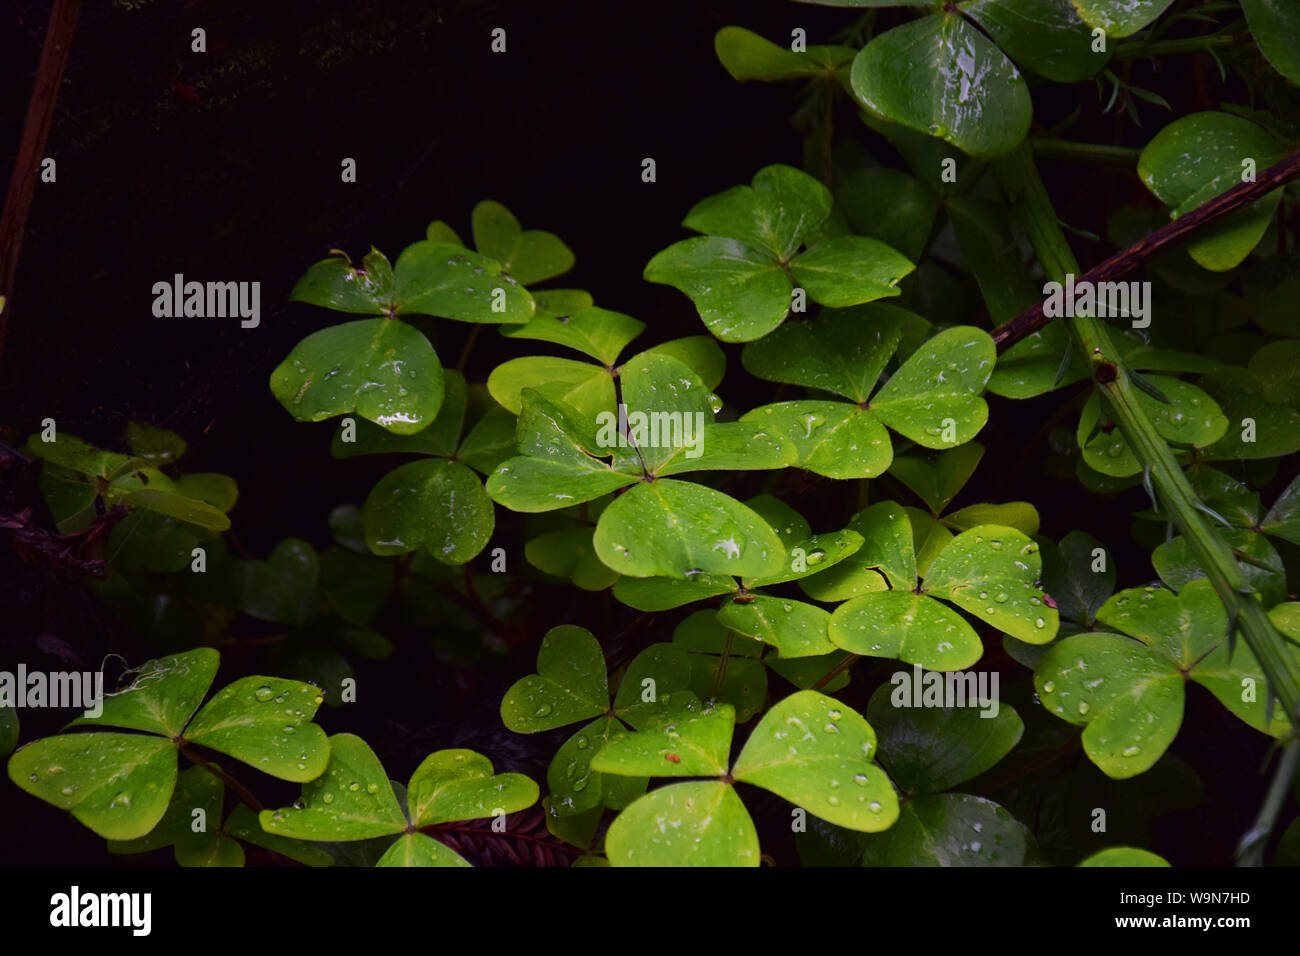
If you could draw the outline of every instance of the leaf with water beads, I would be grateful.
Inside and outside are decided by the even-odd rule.
[[[654,790],[634,802],[613,821],[605,837],[605,844],[610,863],[615,866],[753,866],[759,866],[760,846],[753,822],[733,787],[721,781],[700,781],[674,784]]]
[[[760,640],[776,648],[782,658],[796,658],[827,654],[836,649],[827,634],[831,615],[823,609],[811,604],[768,595],[749,595],[743,602],[734,600],[724,605],[717,613],[719,623],[741,635]]]
[[[199,648],[194,650],[149,661],[127,675],[132,679],[125,689],[105,694],[100,715],[96,717],[78,717],[69,726],[87,725],[119,727],[144,731],[171,738],[179,735],[209,690],[219,667],[219,653],[211,648]]]
[[[733,768],[734,779],[768,789],[830,823],[872,833],[889,827],[898,816],[898,799],[886,775],[873,761],[877,740],[871,726],[860,714],[828,696],[809,690],[790,695],[765,714],[748,739]]]
[[[438,459],[427,459],[401,465],[383,477],[367,496],[363,509],[367,542],[372,552],[382,555],[405,554],[422,547],[438,561],[451,565],[462,565],[480,553],[490,540],[495,524],[494,506],[476,475],[463,463]]]
[[[434,824],[494,817],[525,809],[537,801],[539,793],[536,783],[518,772],[493,775],[493,766],[489,759],[471,750],[452,749],[435,752],[424,759],[410,778],[407,788],[407,798],[411,823],[418,828]]]
[[[269,387],[283,406],[299,421],[319,421],[353,412],[397,434],[413,434],[434,422],[443,399],[443,371],[435,351],[422,333],[398,319],[383,318],[349,322],[325,328],[304,338],[272,373]]]
[[[590,632],[582,628],[567,625],[551,629],[543,639],[538,655],[538,673],[524,677],[511,686],[501,702],[502,720],[509,729],[521,733],[533,733],[596,717],[609,708],[609,694],[605,660],[599,643]]]
[[[1023,866],[1031,837],[1025,827],[1013,818],[1007,810],[990,800],[969,794],[945,793],[915,797],[904,804],[897,821],[887,832],[867,838],[862,866]]]
[[[471,867],[470,863],[454,851],[443,844],[423,833],[408,833],[400,836],[376,863],[375,867]]]
[[[1144,849],[1131,847],[1111,847],[1092,854],[1078,864],[1079,867],[1162,867],[1166,868],[1171,865],[1160,856]]]
[[[896,659],[935,671],[960,670],[975,663],[982,656],[983,646],[975,632],[962,617],[933,598],[909,591],[891,590],[873,593],[854,598],[840,606],[831,617],[829,636],[835,645],[854,654]]]
[[[536,307],[531,295],[515,278],[503,272],[502,264],[495,259],[450,244],[421,240],[405,248],[394,265],[396,309],[399,314],[429,315],[477,323],[523,323],[532,318]]]
[[[1039,545],[1021,532],[1005,526],[983,525],[964,532],[954,538],[934,560],[924,578],[924,592],[951,602],[1014,637],[1031,644],[1046,644],[1056,635],[1059,621],[1056,609],[1047,604],[1039,581],[1042,572]]]
[[[329,760],[329,748],[324,731],[311,721],[322,699],[319,689],[310,684],[278,678],[251,676],[236,681],[219,691],[198,713],[185,731],[185,740],[232,756],[264,772],[285,780],[306,781],[320,776]]]
[[[170,740],[150,735],[107,733],[77,733],[40,739],[21,747],[8,761],[9,778],[22,790],[71,813],[78,820],[104,838],[128,841],[146,835],[164,817],[177,777],[176,747]]]

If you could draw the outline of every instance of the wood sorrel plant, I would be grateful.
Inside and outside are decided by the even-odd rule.
[[[1300,167],[1300,19],[1279,3],[1177,3],[1161,0],[968,0],[882,13],[879,0],[826,0],[829,6],[868,8],[830,45],[779,45],[737,26],[717,33],[716,54],[737,81],[801,81],[806,171],[779,163],[735,172],[745,182],[695,203],[681,223],[693,233],[651,257],[643,276],[685,293],[707,333],[637,346],[645,323],[550,282],[575,264],[568,246],[489,201],[473,209],[471,248],[443,221],[391,260],[374,248],[356,264],[339,252],[307,269],[291,298],[354,317],[306,336],[270,377],[273,395],[299,421],[339,420],[333,455],[400,457],[362,503],[331,514],[335,545],[323,553],[289,538],[264,562],[229,554],[222,537],[236,493],[219,476],[175,475],[175,436],[136,429],[129,457],[71,439],[31,442],[60,531],[84,531],[100,506],[122,504],[151,548],[117,552],[103,596],[162,650],[189,647],[215,607],[282,626],[269,661],[303,680],[241,677],[200,708],[217,668],[214,650],[183,651],[143,665],[96,718],[20,748],[8,763],[15,784],[64,809],[126,853],[171,846],[182,864],[239,864],[247,842],[310,864],[460,865],[482,849],[448,826],[482,818],[503,838],[541,797],[550,856],[586,865],[758,865],[785,826],[805,863],[843,865],[1162,865],[1138,826],[1108,837],[1104,819],[1114,780],[1162,811],[1197,802],[1196,770],[1172,752],[1194,684],[1240,721],[1237,734],[1276,739],[1282,752],[1254,824],[1242,820],[1241,861],[1296,859],[1298,825],[1271,844],[1300,752],[1300,603],[1293,600],[1300,518],[1294,186]],[[355,701],[355,659],[387,657],[394,627],[457,632],[536,650],[536,670],[503,691],[500,719],[513,734],[547,734],[545,789],[465,748],[435,751],[402,786],[357,735],[324,733],[312,715]],[[1078,530],[1047,538],[1032,501],[954,503],[980,468],[1007,468],[974,439],[1019,401],[1060,393],[1049,419],[1053,467],[1078,480],[1078,513],[1046,516],[1054,528],[1082,524],[1126,489],[1146,489],[1133,537],[1152,554],[1118,592],[1112,543]],[[1037,166],[1055,158],[1130,166],[1151,200],[1106,209],[1113,256],[1082,272]],[[1258,99],[1166,118],[1161,93],[1135,85],[1127,63],[1193,56],[1253,84]],[[1141,128],[1142,150],[1064,139],[1080,109],[1097,101]],[[270,809],[203,747],[304,787],[294,804]],[[496,325],[513,356],[477,384],[463,374],[483,325]],[[431,318],[476,324],[456,369],[444,367]],[[547,587],[605,593],[565,620],[548,616]],[[735,358],[752,379],[777,386],[752,408],[734,404]],[[597,600],[644,612],[616,635]],[[200,840],[181,825],[197,807],[217,821]],[[176,620],[142,614],[142,603],[165,599]],[[1038,813],[1049,799],[1067,807],[1065,820]],[[227,788],[241,803],[221,822]],[[134,733],[83,733],[91,723]],[[178,775],[175,750],[195,764]]]

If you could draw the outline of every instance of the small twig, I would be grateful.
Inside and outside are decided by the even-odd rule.
[[[1259,174],[1256,182],[1239,184],[1151,233],[1132,245],[1112,256],[1077,279],[1076,284],[1112,281],[1136,268],[1161,250],[1185,238],[1195,231],[1251,203],[1300,176],[1300,151],[1296,151],[1285,159]],[[1045,317],[1041,301],[992,332],[994,341],[1000,352],[1049,324],[1053,319]]]
[[[41,164],[80,9],[80,0],[55,0],[51,12],[3,211],[0,215],[0,356],[5,345],[18,259],[29,211],[34,197],[38,169]]]
[[[820,678],[814,683],[810,689],[815,691],[819,691],[833,680],[839,674],[848,668],[853,663],[861,658],[861,655],[854,654],[850,654],[832,667]]]
[[[265,808],[257,798],[235,778],[219,766],[208,761],[194,752],[183,740],[179,745],[180,752],[196,765],[208,771],[219,779],[238,796],[240,800],[256,813],[260,813]]]

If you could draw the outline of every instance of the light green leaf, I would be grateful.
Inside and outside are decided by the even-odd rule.
[[[831,214],[832,195],[821,183],[807,173],[787,165],[775,164],[763,168],[754,176],[751,186],[738,186],[702,200],[691,209],[682,224],[688,228],[712,236],[738,240],[782,262],[788,262],[803,242]]]
[[[1092,854],[1078,864],[1079,867],[1121,867],[1125,868],[1144,867],[1170,867],[1169,863],[1158,855],[1143,849],[1131,847],[1111,847]]]
[[[470,863],[454,851],[423,833],[408,833],[400,836],[376,863],[375,867],[471,867]]]
[[[521,283],[529,285],[563,274],[573,267],[575,258],[571,250],[554,234],[540,230],[523,231],[518,221],[504,205],[485,199],[476,205],[472,214],[472,227],[475,244],[478,251],[499,261],[504,270]]]
[[[578,587],[590,591],[604,590],[623,578],[607,567],[596,556],[593,542],[594,526],[578,526],[540,535],[529,540],[525,546],[525,557],[533,566],[546,573],[570,580]],[[629,579],[636,581],[653,581],[659,579]]]
[[[545,341],[567,346],[610,366],[614,364],[622,350],[644,330],[644,323],[624,314],[594,307],[579,309],[563,318],[540,314],[525,325],[506,328],[505,334],[510,337]]]
[[[748,595],[745,601],[734,600],[724,605],[718,612],[718,621],[724,626],[745,636],[760,640],[777,648],[783,658],[807,657],[826,654],[836,649],[827,635],[830,614],[817,606],[798,601],[762,595]]]
[[[735,26],[727,26],[718,31],[714,39],[714,48],[719,60],[730,75],[738,81],[760,80],[766,82],[804,78],[824,73],[823,69],[810,57],[777,45],[746,29]]]
[[[395,291],[392,267],[382,253],[373,248],[364,258],[360,268],[353,266],[345,256],[333,256],[312,265],[296,283],[290,294],[290,301],[299,301],[343,312],[372,315],[387,313],[392,309]]]
[[[1121,38],[1129,36],[1156,20],[1170,5],[1174,0],[1070,0],[1083,21],[1091,27],[1101,27],[1109,37]]]
[[[1033,505],[1027,502],[1008,502],[999,504],[984,503],[971,505],[945,515],[941,520],[947,525],[960,531],[968,530],[981,524],[994,524],[1012,527],[1030,536],[1037,535],[1040,523],[1039,516]]]
[[[454,369],[444,370],[444,395],[442,404],[434,421],[421,430],[411,434],[397,434],[362,419],[350,419],[351,425],[341,423],[331,441],[331,455],[336,458],[347,458],[369,454],[406,453],[447,457],[455,452],[466,413],[466,385],[463,375]],[[350,431],[352,440],[344,441],[344,434]]]
[[[691,298],[706,326],[713,335],[725,342],[745,342],[761,338],[781,324],[790,310],[793,286],[789,275],[767,254],[735,239],[709,236],[682,240],[656,254],[646,266],[643,277],[648,281],[671,285]]]
[[[601,366],[575,360],[549,356],[526,356],[505,362],[489,375],[487,386],[492,397],[509,412],[520,415],[523,403],[522,391],[533,388],[550,401],[567,405],[580,414],[593,419],[600,412],[615,412],[615,394],[613,380],[608,370]]]
[[[892,457],[892,446],[887,432],[874,415],[849,403],[801,400],[762,406],[746,413],[740,421],[780,434],[794,454],[785,463],[836,479],[875,477],[888,468]]]
[[[789,322],[759,341],[746,344],[742,353],[743,366],[752,374],[765,380],[805,386],[839,394],[855,402],[865,402],[875,387],[882,372],[898,347],[902,330],[894,323],[872,320],[886,315],[855,312],[824,312],[811,322]]]
[[[841,236],[822,240],[791,262],[791,274],[796,285],[805,289],[810,297],[818,302],[831,307],[847,307],[902,293],[897,287],[898,282],[915,269],[915,265],[895,249],[876,240],[860,236]]]
[[[664,611],[707,598],[736,591],[737,584],[730,576],[699,574],[682,579],[666,577],[649,577],[645,578],[619,577],[613,589],[614,596],[627,605],[641,611]]]
[[[860,714],[834,699],[809,689],[792,694],[773,707],[757,724],[736,762],[733,772],[735,779],[768,789],[820,818],[854,830],[874,832],[888,828],[898,816],[898,801],[887,776],[872,762],[877,740],[872,728]]]
[[[519,811],[535,803],[539,795],[537,784],[522,773],[493,774],[492,761],[474,751],[463,749],[439,750],[427,756],[416,769],[406,787],[410,821],[418,827],[441,823],[494,817]]]
[[[324,731],[311,721],[322,699],[318,688],[302,682],[270,677],[250,676],[238,680],[221,689],[198,713],[185,731],[185,739],[236,758],[263,772],[282,779],[300,782],[319,777],[329,760],[329,748]]]
[[[865,594],[843,603],[831,616],[829,635],[832,642],[840,648],[862,656],[893,658],[937,671],[960,670],[973,665],[982,655],[983,647],[977,635],[961,616],[932,598],[909,591],[892,590]]]
[[[421,314],[479,323],[523,323],[531,319],[535,311],[533,299],[514,277],[502,272],[502,264],[497,260],[451,244],[423,240],[408,246],[399,257],[395,266],[397,310],[402,314]]]
[[[353,411],[397,434],[414,434],[434,422],[443,398],[443,373],[437,355],[423,334],[401,321],[390,319],[368,319],[327,327],[304,338],[271,374],[271,390],[283,406],[299,421],[320,421]]]
[[[355,841],[399,833],[406,829],[407,823],[383,767],[369,746],[360,738],[350,734],[336,734],[329,738],[329,763],[325,771],[303,787],[300,800],[291,807],[261,811],[259,820],[266,833],[311,841]]]
[[[730,745],[735,721],[734,709],[730,705],[722,704],[695,712],[680,711],[659,721],[657,726],[607,741],[591,762],[592,769],[601,773],[640,777],[722,776],[727,771]]]
[[[934,560],[924,578],[924,592],[948,600],[1006,633],[1030,644],[1045,644],[1057,634],[1058,611],[1044,602],[1044,592],[1038,584],[1042,567],[1038,544],[1021,532],[1007,526],[983,525],[958,534]]]
[[[152,736],[112,733],[58,735],[34,741],[17,750],[8,762],[9,777],[20,789],[62,809],[71,811],[73,816],[99,835],[112,840],[130,840],[144,836],[154,828],[166,812],[177,777],[176,746],[169,740]]]
[[[986,449],[977,442],[970,442],[956,448],[926,457],[915,454],[896,457],[888,470],[912,491],[937,515],[955,498],[973,474]]]
[[[78,717],[69,726],[84,725],[111,726],[144,731],[171,738],[179,735],[211,687],[219,665],[219,653],[211,648],[199,648],[194,650],[145,662],[132,676],[130,684],[122,690],[105,693],[101,714],[97,717]]]
[[[605,838],[605,847],[611,865],[656,867],[673,866],[759,866],[760,847],[754,825],[743,804],[730,785],[712,780],[675,784],[657,789],[635,801],[613,821]]]
[[[637,577],[661,576],[688,577],[698,573],[759,577],[778,573],[785,564],[785,550],[768,524],[743,504],[713,489],[671,479],[664,479],[640,483],[616,499],[601,515],[594,538],[597,553],[604,563],[621,574]]]
[[[583,628],[565,625],[551,629],[543,639],[538,655],[538,673],[523,678],[510,687],[501,703],[502,722],[515,733],[533,733],[596,717],[610,707],[605,660],[599,643],[591,633]]]
[[[557,750],[548,768],[547,782],[553,814],[563,817],[579,815],[606,805],[621,807],[630,803],[645,791],[647,779],[602,774],[591,770],[591,760],[608,741],[626,734],[627,730],[618,719],[605,714],[577,731]]]
[[[1069,385],[1088,377],[1087,365],[1077,351],[1073,351],[1064,375],[1058,376],[1065,353],[1069,332],[1063,323],[1052,323],[1013,345],[999,356],[997,365],[988,383],[988,391],[1001,396],[1016,399],[1031,398]]]
[[[851,76],[853,92],[868,110],[890,121],[938,137],[979,158],[990,158],[1011,152],[1027,134],[1031,118],[1031,104],[1023,78],[1003,53],[959,15],[947,13],[922,17],[874,37],[855,58]]]
[[[461,565],[475,557],[488,543],[494,527],[495,511],[477,476],[462,463],[442,460],[424,460],[405,464],[390,472],[372,489],[363,506],[367,544],[374,553],[382,555],[402,554],[423,547],[439,561],[451,565]]]
[[[956,327],[940,333],[928,341],[901,366],[870,402],[869,409],[887,425],[921,445],[931,448],[948,448],[971,440],[987,422],[988,410],[985,401],[980,396],[992,372],[996,358],[995,346],[988,334],[972,327]]]
[[[648,355],[667,355],[677,359],[692,370],[708,390],[716,389],[723,379],[726,366],[726,357],[716,340],[710,335],[697,335],[674,339],[655,346],[633,357],[632,361]]]

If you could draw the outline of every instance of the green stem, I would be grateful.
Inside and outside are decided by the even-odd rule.
[[[1127,147],[1075,142],[1051,137],[1043,137],[1032,140],[1034,151],[1037,155],[1050,158],[1074,159],[1083,161],[1113,163],[1130,166],[1135,166],[1141,153],[1140,149]]]
[[[1198,500],[1175,457],[1139,402],[1137,393],[1104,324],[1096,317],[1080,316],[1069,321],[1076,344],[1091,365],[1093,380],[1136,457],[1148,471],[1161,503],[1220,597],[1231,622],[1235,622],[1265,673],[1271,690],[1293,724],[1300,713],[1300,664],[1274,628],[1256,592],[1251,589],[1230,548],[1197,510]],[[1026,231],[1047,276],[1063,283],[1067,274],[1078,275],[1080,271],[1035,166],[1030,147],[1024,145],[997,163],[999,178],[1013,203],[1017,220]]]
[[[1147,43],[1120,44],[1115,50],[1114,55],[1115,60],[1125,60],[1155,57],[1161,55],[1204,51],[1214,47],[1228,46],[1238,41],[1234,35],[1215,34],[1217,35],[1183,38]]]
[[[724,684],[733,642],[733,632],[728,628],[720,655],[719,663],[711,689],[711,696],[719,699]]]
[[[1277,816],[1289,798],[1291,784],[1300,760],[1300,740],[1292,739],[1285,747],[1276,772],[1254,826],[1243,836],[1238,848],[1238,865],[1243,866],[1262,866],[1263,855],[1269,836],[1274,828]]]

